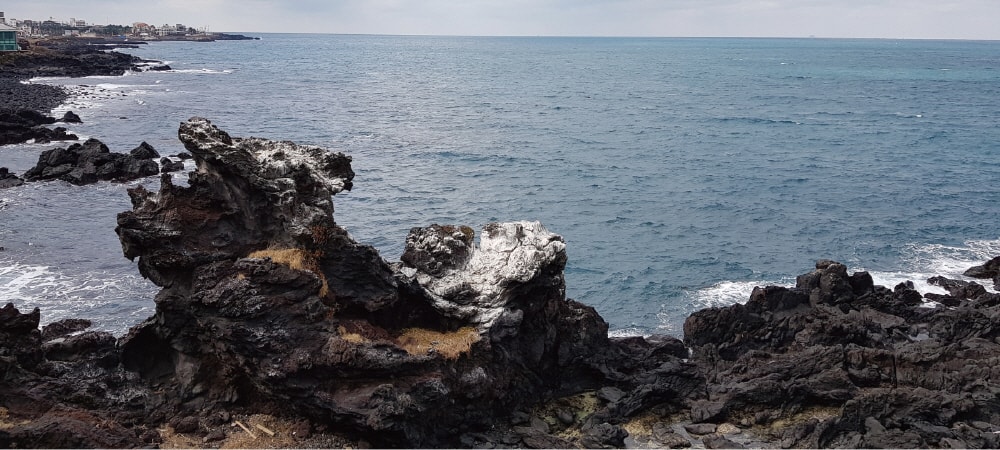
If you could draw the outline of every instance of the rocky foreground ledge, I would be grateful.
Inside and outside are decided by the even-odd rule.
[[[203,118],[181,124],[179,136],[198,164],[184,187],[164,173],[159,193],[139,187],[129,190],[134,210],[119,214],[117,231],[126,257],[137,258],[140,272],[163,289],[156,296],[156,313],[122,338],[88,330],[86,321],[66,320],[38,329],[40,311],[23,314],[11,304],[0,310],[0,447],[221,447],[709,447],[1000,447],[999,297],[975,283],[935,278],[951,294],[933,297],[940,306],[932,309],[911,286],[880,287],[864,272],[849,274],[842,264],[822,260],[792,288],[758,287],[746,304],[698,311],[685,322],[683,341],[666,336],[607,338],[607,324],[593,309],[564,297],[565,242],[536,222],[489,224],[479,234],[464,226],[436,225],[411,230],[401,263],[386,263],[372,247],[357,243],[334,221],[333,195],[353,187],[350,157],[318,148],[254,138],[233,138]],[[982,265],[976,276],[996,279],[999,263]]]

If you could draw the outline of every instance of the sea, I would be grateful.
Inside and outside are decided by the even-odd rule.
[[[432,224],[465,224],[477,229],[493,221],[537,220],[567,240],[566,296],[595,307],[610,325],[612,335],[683,334],[684,318],[699,309],[745,302],[756,285],[791,285],[820,259],[837,260],[889,287],[910,279],[923,292],[944,292],[925,280],[934,275],[956,276],[1000,252],[1000,41],[684,38],[462,37],[247,33],[260,41],[155,42],[122,51],[168,64],[172,69],[107,77],[34,79],[30,82],[68,86],[73,97],[53,112],[75,111],[85,123],[67,127],[82,138],[97,137],[114,151],[127,152],[145,140],[165,156],[184,151],[176,136],[179,123],[193,116],[206,117],[234,136],[254,136],[320,146],[350,155],[357,174],[353,190],[335,196],[335,218],[357,241],[372,245],[390,262],[399,260],[409,229]],[[41,307],[43,324],[70,316],[91,319],[95,328],[120,335],[153,313],[156,287],[139,275],[135,263],[124,258],[114,230],[116,214],[131,208],[126,189],[137,182],[158,189],[157,177],[132,183],[73,186],[62,182],[32,183],[0,192],[0,303],[12,302],[22,310]],[[41,151],[68,143],[0,146],[0,164],[20,174],[34,165]]]

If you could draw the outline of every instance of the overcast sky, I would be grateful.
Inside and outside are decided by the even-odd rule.
[[[463,35],[637,36],[846,37],[893,38],[1000,39],[1000,0],[151,0],[133,1],[111,0],[4,0],[0,7],[8,18],[68,20],[74,18],[93,23],[129,24],[140,21],[158,25],[166,23],[208,28],[213,31]]]

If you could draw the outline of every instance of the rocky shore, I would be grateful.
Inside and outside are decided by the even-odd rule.
[[[74,114],[58,119],[48,116],[51,110],[64,102],[68,97],[68,92],[61,87],[24,83],[29,79],[36,77],[79,77],[97,75],[120,75],[128,71],[149,69],[149,62],[136,57],[112,51],[115,48],[136,45],[119,41],[72,38],[54,38],[20,42],[25,51],[0,54],[0,146],[31,141],[42,143],[54,141],[77,140],[75,136],[59,128],[51,129],[45,126],[58,121],[68,122],[81,120]]]
[[[792,287],[758,287],[745,304],[699,311],[686,320],[683,340],[667,336],[608,338],[608,325],[594,309],[565,297],[566,243],[537,222],[494,223],[478,231],[462,225],[431,225],[411,229],[401,262],[386,262],[374,248],[354,241],[335,221],[332,197],[355,186],[350,156],[285,141],[232,137],[205,119],[194,118],[180,125],[179,138],[198,166],[184,182],[162,173],[159,192],[130,188],[133,209],[119,214],[117,231],[125,257],[137,259],[140,273],[160,287],[154,315],[120,338],[89,330],[86,321],[63,320],[39,329],[41,311],[19,312],[15,300],[0,310],[0,447],[295,447],[768,448],[997,448],[1000,444],[999,364],[1000,358],[1000,296],[973,282],[934,278],[949,294],[923,296],[905,283],[891,288],[875,285],[867,272],[848,273],[845,265],[822,259]],[[969,271],[967,275],[1000,282],[1000,264],[995,259]]]

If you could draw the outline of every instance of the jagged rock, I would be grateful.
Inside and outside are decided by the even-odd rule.
[[[418,267],[392,268],[370,247],[356,243],[334,222],[331,196],[353,185],[349,157],[318,148],[252,138],[233,138],[202,118],[182,123],[179,135],[198,166],[186,187],[174,185],[169,176],[162,177],[159,194],[137,187],[130,190],[134,210],[120,214],[118,232],[126,256],[139,259],[140,272],[164,289],[157,295],[157,315],[131,331],[123,342],[122,362],[152,382],[163,383],[177,399],[197,398],[205,405],[229,405],[239,402],[295,404],[298,412],[316,420],[331,421],[380,445],[456,445],[455,427],[487,427],[498,413],[525,404],[559,386],[562,375],[590,369],[582,363],[600,342],[607,346],[607,327],[594,310],[565,299],[562,272],[565,262],[564,241],[537,223],[488,224],[477,247],[469,227],[432,227],[425,237],[447,235],[456,239],[412,239],[408,260]],[[522,438],[526,445],[558,442],[541,431]],[[434,336],[420,346],[410,330]],[[337,374],[338,383],[328,384],[329,374]]]
[[[990,382],[994,358],[1000,354],[996,331],[988,324],[999,312],[994,304],[978,304],[950,309],[921,308],[919,294],[912,290],[912,284],[902,283],[893,291],[864,283],[841,283],[858,277],[846,277],[840,264],[824,262],[813,273],[801,276],[795,289],[769,287],[756,291],[748,304],[700,311],[691,316],[685,326],[685,341],[691,345],[696,359],[713,378],[708,387],[710,399],[694,402],[691,411],[714,421],[730,416],[745,417],[752,414],[762,424],[776,419],[775,411],[802,411],[822,405],[840,406],[840,416],[794,432],[781,446],[832,447],[870,446],[921,447],[947,439],[963,442],[984,442],[978,434],[958,427],[958,417],[980,414],[993,418],[1000,412],[973,393],[981,389],[1000,392],[1000,386]],[[935,282],[964,292],[971,286],[938,278]],[[868,416],[874,417],[885,429],[863,426]],[[801,300],[808,291],[809,303]]]
[[[24,180],[17,176],[13,173],[9,172],[9,169],[5,167],[0,167],[0,189],[5,188],[16,187],[24,184]]]
[[[154,159],[160,157],[159,153],[149,144],[147,142],[143,141],[140,145],[133,149],[129,153],[133,158],[141,160],[144,159]]]
[[[155,161],[137,159],[129,155],[113,153],[101,142],[92,138],[81,144],[74,144],[67,148],[58,148],[42,152],[35,167],[25,172],[25,178],[29,181],[63,180],[77,185],[91,184],[101,180],[124,182],[159,173],[159,168]]]

